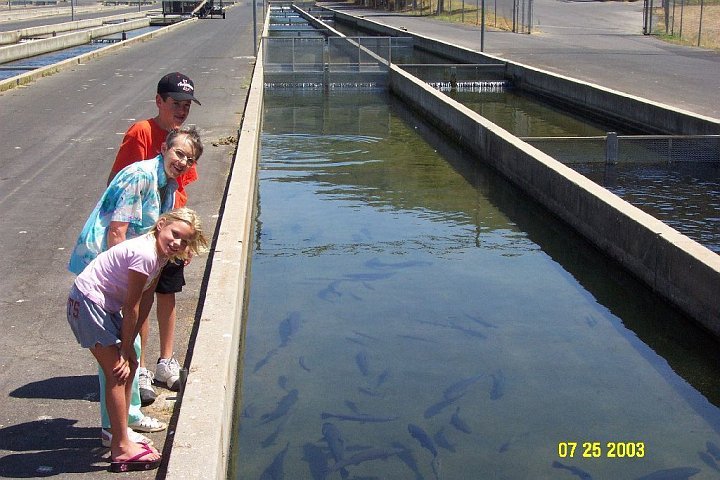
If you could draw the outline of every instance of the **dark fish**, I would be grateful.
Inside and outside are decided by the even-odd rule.
[[[555,468],[567,470],[578,477],[583,480],[592,480],[592,476],[585,471],[577,467],[565,465],[555,460],[551,465]]]
[[[497,325],[491,323],[484,320],[480,317],[467,314],[465,314],[466,317],[470,319],[474,322],[485,327],[490,328],[497,328]]]
[[[287,391],[288,379],[286,376],[282,375],[283,376],[278,377],[278,386],[282,389],[286,391]]]
[[[333,424],[329,422],[325,422],[322,426],[322,430],[323,438],[326,442],[335,461],[338,462],[342,460],[344,456],[344,441],[338,428]]]
[[[460,418],[459,413],[460,407],[457,407],[455,413],[451,417],[451,424],[458,430],[464,433],[468,434],[472,433],[470,428],[465,421]]]
[[[444,430],[440,429],[433,437],[433,439],[438,446],[452,452],[456,451],[455,445],[451,444],[451,443],[444,434]]]
[[[253,373],[257,373],[265,364],[267,364],[270,359],[277,353],[278,349],[273,349],[268,352],[264,358],[257,362],[253,370]]]
[[[306,365],[304,356],[300,356],[298,360],[299,364],[305,371],[309,372],[311,371],[309,367]]]
[[[360,413],[358,408],[356,404],[354,402],[347,400],[344,403],[351,411],[357,414],[359,414]]]
[[[366,352],[364,351],[359,351],[355,357],[356,363],[361,372],[365,376],[367,376],[369,372],[369,364]]]
[[[242,409],[241,416],[243,418],[253,418],[255,413],[256,408],[254,404],[249,404]]]
[[[353,343],[366,347],[369,345],[365,342],[365,341],[355,338],[347,336],[346,335],[345,339],[350,342]]]
[[[491,374],[492,380],[492,385],[490,395],[490,400],[495,400],[499,399],[504,395],[505,389],[505,379],[504,375],[502,371],[499,371],[494,374]]]
[[[392,277],[394,274],[394,272],[389,272],[387,273],[367,273],[349,274],[345,274],[344,278],[349,281],[363,282],[383,280]]]
[[[403,338],[430,343],[438,343],[434,340],[425,338],[417,336],[411,335],[397,335],[398,337]]]
[[[323,412],[322,411],[321,416],[322,419],[335,418],[346,421],[356,421],[362,423],[379,423],[393,421],[398,419],[398,416],[373,416],[365,414],[345,415],[347,414],[335,414]]]
[[[716,461],[720,461],[720,449],[717,445],[710,441],[709,440],[706,444],[707,452],[711,455],[713,456]]]
[[[324,451],[316,445],[311,443],[307,443],[303,445],[303,459],[308,465],[312,480],[323,480],[326,478],[327,464],[327,457]]]
[[[327,472],[329,474],[351,465],[358,465],[364,462],[381,459],[386,459],[391,456],[396,455],[402,451],[398,449],[370,448],[359,452],[331,466],[330,467]]]
[[[698,452],[698,455],[703,462],[711,468],[717,471],[720,471],[720,467],[712,456],[706,452]]]
[[[635,480],[685,480],[700,472],[700,469],[692,467],[679,467],[675,468],[665,469],[656,471],[638,478]]]
[[[263,472],[260,477],[260,480],[282,480],[284,477],[284,459],[289,447],[289,443],[287,443],[285,448],[277,454],[274,458],[272,462]]]
[[[469,387],[478,381],[481,377],[481,375],[475,375],[477,376],[470,377],[460,380],[446,388],[443,392],[444,399],[456,399],[460,397],[466,393]]]
[[[422,266],[428,266],[433,264],[431,262],[421,261],[413,261],[397,262],[389,263],[383,262],[376,258],[373,258],[365,263],[365,266],[372,268],[406,268]]]
[[[488,337],[481,332],[459,325],[451,323],[448,327],[459,331],[469,336],[484,339]]]
[[[359,391],[364,394],[373,397],[380,397],[381,399],[385,395],[375,390],[373,390],[363,387],[359,387],[358,390]]]
[[[429,451],[434,456],[432,457],[437,457],[438,453],[437,449],[433,441],[430,437],[422,428],[418,426],[413,424],[408,424],[408,432],[419,442],[421,446]]]
[[[353,329],[353,333],[356,335],[370,340],[376,341],[380,340],[377,338],[358,331],[354,330]]]
[[[279,326],[279,333],[281,341],[280,346],[281,348],[287,346],[288,342],[290,341],[291,337],[297,333],[300,327],[300,312],[294,311],[289,314],[286,318],[282,320]]]
[[[395,448],[402,450],[396,455],[403,463],[405,463],[415,476],[415,480],[425,480],[421,473],[418,466],[417,462],[412,453],[406,446],[398,442],[395,442],[391,445]]]
[[[389,377],[390,372],[386,369],[381,373],[377,376],[375,387],[376,389],[380,387],[386,382]]]
[[[340,281],[334,281],[329,284],[326,288],[320,291],[317,295],[320,299],[328,301],[332,301],[334,299],[340,298],[343,294],[335,288],[340,284]]]
[[[267,437],[261,441],[261,447],[266,448],[270,446],[275,444],[275,442],[279,435],[284,425],[284,422],[280,422],[272,433]]]
[[[258,425],[261,425],[275,420],[287,414],[290,409],[298,400],[298,389],[293,389],[279,401],[277,407],[271,412],[264,414],[260,417],[261,421]]]
[[[461,397],[455,397],[457,398],[444,399],[439,402],[434,404],[427,408],[424,414],[424,418],[428,419],[438,414],[447,407],[451,405]]]

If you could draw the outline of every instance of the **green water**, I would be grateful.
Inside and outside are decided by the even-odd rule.
[[[266,92],[258,206],[236,432],[230,479],[288,478],[478,479],[636,478],[666,469],[685,468],[669,478],[717,478],[708,446],[720,445],[718,345],[526,197],[414,117],[407,109],[384,92]],[[623,454],[632,450],[635,458],[611,458],[609,442],[622,442]],[[344,440],[329,448],[330,427]],[[349,459],[345,470],[331,470],[338,458]]]

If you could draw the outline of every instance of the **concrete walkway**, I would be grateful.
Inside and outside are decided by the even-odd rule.
[[[673,45],[642,33],[642,2],[605,2],[546,0],[534,0],[534,25],[532,34],[518,34],[488,29],[485,34],[484,52],[513,61],[599,85],[715,118],[720,118],[720,52],[703,49]],[[407,28],[411,32],[479,51],[481,46],[479,27],[446,22],[430,17],[419,17],[346,7],[342,4],[334,4],[345,12],[390,26]]]
[[[124,132],[132,121],[156,115],[155,88],[160,76],[178,69],[193,78],[202,106],[193,105],[188,123],[197,124],[205,144],[205,152],[199,163],[200,180],[188,187],[191,207],[200,212],[207,231],[213,234],[222,205],[254,62],[252,7],[249,1],[228,9],[226,19],[193,20],[149,41],[121,49],[0,94],[0,206],[2,210],[0,236],[5,261],[0,264],[0,289],[3,293],[0,335],[0,477],[96,478],[107,475],[100,439],[96,365],[90,353],[78,346],[65,320],[65,302],[73,277],[65,270],[69,253],[84,222],[105,187],[105,180]],[[200,322],[202,289],[208,259],[208,255],[195,259],[186,272],[187,286],[179,296],[176,354],[182,365],[192,354],[191,339]],[[170,422],[175,393],[160,388],[161,398],[145,412]],[[167,456],[172,442],[173,425],[168,431],[149,435]],[[148,361],[153,363],[158,354],[157,324],[153,313]],[[162,470],[132,475],[138,478],[154,478],[165,474]]]

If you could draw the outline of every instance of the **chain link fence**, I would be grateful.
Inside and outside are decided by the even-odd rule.
[[[356,0],[356,3],[364,7],[394,11],[404,11],[418,15],[432,15],[444,18],[450,21],[480,25],[483,17],[482,9],[485,9],[484,17],[486,26],[517,33],[531,33],[533,0]]]
[[[720,48],[720,0],[644,0],[643,31],[646,34],[661,35],[685,44],[714,49]]]

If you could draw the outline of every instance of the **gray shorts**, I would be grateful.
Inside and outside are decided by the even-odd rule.
[[[121,343],[121,334],[122,316],[121,312],[109,313],[87,298],[73,285],[69,294],[67,305],[67,318],[71,328],[77,340],[83,348],[91,348],[98,344],[102,346],[109,346]]]

